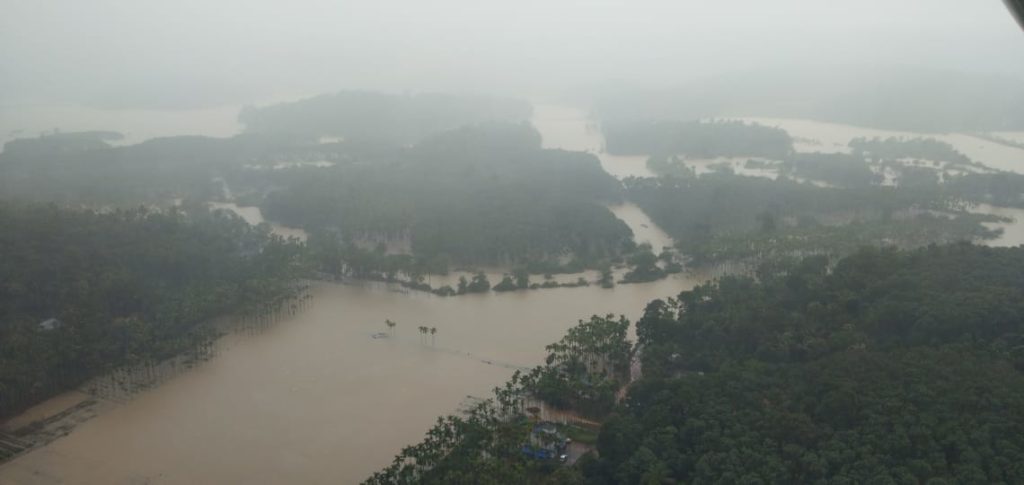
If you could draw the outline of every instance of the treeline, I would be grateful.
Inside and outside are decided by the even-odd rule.
[[[958,151],[951,144],[931,138],[920,137],[908,138],[903,137],[875,138],[868,139],[862,137],[850,140],[849,145],[855,155],[877,159],[900,159],[909,158],[950,163],[954,165],[970,165],[974,164],[970,158]]]
[[[113,146],[109,143],[123,138],[120,133],[98,131],[73,133],[56,133],[7,142],[0,156],[0,197],[79,204],[111,204],[121,206],[143,203],[164,203],[173,198],[215,198],[221,195],[219,184],[210,182],[215,178],[230,178],[265,184],[261,170],[302,162],[356,162],[391,157],[404,146],[442,132],[466,125],[496,121],[528,121],[533,108],[525,101],[499,98],[429,94],[402,96],[363,92],[345,92],[292,103],[243,110],[239,117],[247,126],[247,133],[227,138],[188,136],[158,138],[127,146]]]
[[[757,280],[731,277],[687,291],[674,300],[652,302],[637,325],[645,378],[633,387],[618,416],[605,422],[598,443],[599,458],[580,467],[588,483],[696,482],[713,481],[797,483],[1013,483],[1024,480],[1024,412],[1024,342],[1022,332],[1024,249],[991,249],[961,243],[909,252],[866,249],[831,266],[826,258],[811,258],[794,265],[762,271]]]
[[[794,152],[787,141],[788,149],[773,148],[771,143],[755,143],[751,134],[766,130],[787,133],[782,130],[737,122],[714,124],[661,122],[629,125],[629,129],[608,130],[621,147],[628,146],[627,153],[650,155],[646,166],[658,175],[682,177],[697,177],[695,168],[687,164],[687,158],[698,159],[721,157],[755,157],[745,161],[744,168],[764,170],[799,181],[808,181],[844,188],[858,188],[881,185],[887,182],[903,187],[914,186],[935,186],[965,177],[992,173],[991,169],[965,156],[948,143],[926,137],[856,138],[849,142],[851,153]],[[709,143],[693,144],[689,147],[671,141],[680,130],[672,125],[706,125],[703,130],[720,132],[723,138],[720,144]],[[735,171],[727,164],[709,167],[717,171]],[[749,132],[729,134],[730,129]],[[887,170],[894,179],[886,181]]]
[[[1024,175],[1008,172],[997,172],[999,173],[970,174],[946,180],[946,185],[950,191],[961,194],[966,198],[974,201],[1009,207],[1024,207]]]
[[[360,91],[344,91],[334,94],[322,95],[302,100],[263,107],[245,107],[239,115],[239,121],[245,125],[247,133],[284,133],[302,136],[314,140],[324,137],[335,137],[350,141],[384,142],[405,145],[415,143],[434,134],[468,125],[497,121],[518,122],[527,121],[532,113],[532,106],[527,102],[519,99],[425,93],[410,95],[397,95]]]
[[[311,231],[335,230],[344,237],[354,238],[380,236],[410,239],[413,256],[422,261],[442,259],[469,264],[513,264],[549,260],[568,255],[589,263],[618,254],[632,245],[630,229],[603,205],[621,198],[619,183],[602,170],[593,154],[540,149],[540,137],[531,126],[522,124],[485,124],[449,132],[427,140],[403,152],[395,158],[366,163],[340,164],[331,168],[312,171],[295,170],[272,175],[279,190],[269,193],[261,206],[267,218]]]
[[[537,459],[526,455],[523,450],[531,440],[531,433],[538,409],[531,405],[541,399],[561,408],[581,410],[594,417],[605,416],[615,404],[616,392],[629,381],[633,347],[628,338],[630,322],[623,317],[596,315],[571,328],[563,339],[546,347],[548,354],[545,364],[524,373],[517,371],[505,385],[494,389],[494,397],[476,403],[463,413],[439,418],[422,442],[403,448],[390,465],[363,482],[370,485],[471,483],[478,484],[538,483],[562,484],[579,483],[582,477],[576,469],[564,467],[555,459]]]
[[[732,164],[714,167],[713,172],[700,175],[678,155],[652,155],[646,164],[662,178],[626,180],[627,197],[638,204],[677,241],[678,248],[698,264],[741,260],[754,264],[772,258],[813,254],[845,255],[863,245],[912,247],[963,240],[981,240],[996,237],[1000,233],[981,224],[988,222],[1005,222],[1004,218],[971,212],[972,206],[983,203],[1013,207],[1024,207],[1024,175],[994,171],[967,158],[950,145],[931,138],[859,139],[850,141],[851,153],[793,153],[777,160],[748,159],[742,168],[774,173],[777,178],[737,176],[742,170]]]
[[[351,116],[346,103],[365,103],[364,108],[381,110],[380,116],[398,116],[406,108],[388,111],[390,105],[403,106],[423,116],[411,116],[431,127],[412,147],[392,137],[359,137],[322,143],[304,134],[271,129],[259,130],[229,138],[187,137],[161,138],[123,147],[109,145],[116,135],[102,132],[56,134],[10,142],[0,156],[0,197],[96,208],[127,207],[139,204],[168,208],[182,200],[232,200],[244,205],[259,205],[268,219],[322,235],[321,242],[335,236],[338,251],[361,257],[346,247],[353,240],[400,240],[411,247],[419,268],[437,269],[444,262],[556,268],[598,268],[608,259],[632,250],[631,231],[604,206],[622,198],[618,182],[603,171],[593,154],[542,149],[539,134],[527,124],[488,122],[443,132],[450,125],[437,119],[451,116],[451,124],[490,118],[516,118],[522,110],[518,103],[481,98],[424,95],[411,97],[350,93],[338,96],[348,101],[322,105],[330,116]]]
[[[607,152],[618,155],[683,155],[694,158],[733,157],[753,156],[780,159],[792,153],[792,140],[787,132],[782,129],[738,121],[660,121],[658,122],[610,123],[603,127]]]
[[[324,156],[321,149],[312,150],[287,137],[241,135],[230,138],[187,136],[151,139],[135,145],[115,147],[105,142],[111,137],[92,133],[69,133],[7,142],[0,156],[0,197],[69,204],[130,206],[136,204],[164,204],[175,198],[215,199],[220,197],[222,189],[213,179],[241,169],[245,164],[260,164],[282,159],[292,160]]]
[[[55,206],[2,202],[0,210],[0,298],[0,416],[7,416],[58,392],[80,385],[89,378],[123,366],[150,365],[176,355],[201,352],[214,336],[209,320],[228,314],[253,315],[290,308],[298,294],[297,278],[301,275],[300,246],[270,235],[264,227],[254,227],[226,212],[211,213],[201,206],[159,212],[140,208],[102,213],[64,209]]]
[[[884,180],[884,176],[874,171],[862,156],[839,153],[795,153],[788,156],[780,165],[780,174],[801,179],[823,182],[834,187],[859,188],[880,185]]]
[[[896,188],[875,186],[852,188],[819,187],[782,178],[776,180],[739,176],[728,173],[712,173],[698,177],[664,177],[657,179],[630,179],[625,182],[628,197],[637,204],[662,228],[674,238],[680,251],[698,264],[751,258],[755,261],[786,255],[798,255],[821,252],[842,255],[862,245],[894,245],[910,247],[931,243],[990,238],[998,235],[980,223],[999,221],[997,217],[965,212],[969,199],[938,186]]]

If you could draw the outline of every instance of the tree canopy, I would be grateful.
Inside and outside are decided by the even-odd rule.
[[[778,159],[789,155],[793,150],[792,141],[788,133],[782,129],[738,121],[660,121],[656,122],[614,123],[606,125],[603,129],[606,141],[606,148],[609,153],[624,155],[686,155],[693,158],[759,156]]]
[[[996,249],[961,244],[905,251],[866,249],[831,266],[825,258],[811,258],[791,267],[763,271],[758,279],[728,278],[684,292],[675,300],[651,302],[637,326],[645,379],[634,385],[618,416],[604,425],[599,442],[600,458],[582,469],[591,483],[637,483],[651,480],[816,483],[893,483],[1016,482],[1024,479],[1021,465],[1024,389],[1021,306],[1024,249]]]
[[[255,227],[225,211],[209,212],[202,206],[161,212],[141,208],[100,213],[92,211],[62,209],[52,205],[0,203],[0,330],[0,416],[6,416],[51,395],[82,383],[85,379],[120,366],[162,360],[194,349],[212,338],[212,329],[205,325],[213,318],[233,313],[252,313],[279,305],[296,293],[296,278],[302,274],[297,244],[270,235],[266,227]],[[55,318],[51,326],[40,323]]]
[[[429,93],[398,95],[359,91],[343,91],[335,94],[322,95],[306,99],[261,107],[245,107],[239,115],[239,121],[246,126],[246,131],[253,133],[285,133],[316,139],[323,137],[339,137],[346,140],[396,143],[403,145],[411,144],[437,133],[479,123],[497,121],[519,122],[528,120],[532,111],[531,105],[523,100],[480,96],[463,96]]]
[[[422,259],[442,257],[465,263],[513,263],[575,255],[586,262],[616,254],[631,241],[631,230],[603,205],[620,197],[618,181],[602,171],[595,156],[583,153],[540,149],[540,137],[530,125],[510,124],[485,124],[441,134],[408,149],[395,158],[368,163],[343,164],[324,170],[281,173],[278,191],[270,192],[262,206],[268,218],[312,231],[335,230],[350,238],[379,234],[410,238],[413,255]]]

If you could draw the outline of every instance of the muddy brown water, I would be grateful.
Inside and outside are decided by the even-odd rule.
[[[445,298],[417,292],[397,293],[380,284],[357,286],[324,283],[314,286],[311,307],[255,336],[232,335],[220,340],[218,357],[79,426],[69,435],[0,466],[0,483],[27,484],[74,483],[354,483],[386,464],[403,446],[419,441],[437,416],[455,411],[467,396],[487,396],[490,389],[508,379],[517,366],[528,367],[542,362],[544,345],[558,340],[575,321],[595,313],[621,313],[636,318],[650,299],[671,296],[701,280],[682,276],[650,284],[618,286],[614,289],[567,288]],[[385,318],[399,322],[393,337],[374,339],[371,334],[386,331]],[[418,334],[419,324],[438,328],[434,341]]]
[[[588,152],[597,156],[604,170],[614,176],[621,179],[629,176],[650,177],[655,175],[646,167],[647,156],[626,156],[612,155],[605,152],[603,136],[597,123],[590,119],[586,112],[575,107],[539,104],[534,106],[534,112],[531,122],[543,136],[543,148],[558,148],[568,150]]]

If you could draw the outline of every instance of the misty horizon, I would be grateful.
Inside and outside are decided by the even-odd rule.
[[[106,109],[180,110],[260,104],[346,90],[473,93],[548,99],[611,87],[662,89],[718,76],[794,68],[811,71],[853,67],[867,73],[906,68],[972,72],[987,76],[1024,77],[1022,34],[1000,2],[923,1],[897,2],[868,1],[838,6],[815,1],[755,2],[517,2],[513,4],[451,0],[443,2],[308,2],[283,6],[270,2],[217,3],[215,8],[204,2],[13,2],[0,20],[0,51],[0,107],[76,105]]]

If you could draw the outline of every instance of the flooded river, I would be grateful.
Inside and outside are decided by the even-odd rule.
[[[151,483],[166,484],[219,483],[354,483],[386,464],[402,446],[419,441],[438,415],[453,412],[467,396],[487,396],[490,389],[506,380],[516,367],[540,364],[545,344],[558,340],[575,321],[595,313],[622,313],[635,318],[651,298],[670,296],[693,285],[696,281],[682,277],[645,285],[621,285],[609,290],[592,287],[555,289],[444,298],[417,292],[398,294],[381,285],[356,286],[318,284],[310,308],[256,336],[231,336],[222,340],[218,357],[77,427],[70,435],[0,466],[0,484],[74,483],[89,484]],[[398,321],[394,338],[372,339],[372,333],[385,331],[384,318]],[[415,327],[422,325],[437,327],[436,342],[422,341]]]
[[[302,229],[284,226],[276,223],[265,221],[260,208],[255,206],[240,206],[235,203],[229,202],[213,202],[208,205],[214,209],[219,209],[231,211],[238,215],[247,222],[252,225],[258,225],[266,222],[269,226],[272,233],[279,235],[285,238],[297,238],[302,241],[307,240],[308,234]]]
[[[604,149],[604,140],[598,125],[590,119],[585,111],[572,107],[540,104],[535,106],[531,122],[543,134],[543,148],[558,148],[568,150],[590,152],[598,157],[605,171],[620,179],[631,176],[642,177],[650,177],[655,175],[646,167],[646,156],[619,156],[606,153]]]
[[[1024,209],[1001,207],[994,206],[987,204],[980,204],[972,210],[981,213],[990,214],[1010,218],[1011,222],[987,223],[982,224],[991,229],[1002,229],[1003,233],[998,237],[992,240],[984,241],[985,245],[993,247],[1014,247],[1024,244]]]
[[[546,344],[559,340],[570,326],[592,314],[619,313],[635,319],[651,299],[673,296],[705,279],[701,277],[678,275],[662,281],[603,289],[596,286],[471,295],[447,298],[377,284],[349,285],[322,283],[314,285],[310,307],[256,335],[229,335],[219,340],[217,357],[125,403],[100,403],[96,416],[78,425],[70,434],[0,466],[0,484],[46,484],[355,483],[387,464],[403,446],[419,441],[438,415],[454,412],[470,396],[486,397],[494,386],[504,383],[516,369],[541,364]],[[556,117],[539,118],[546,145],[573,149],[585,145],[600,147],[600,134],[588,127],[582,112],[555,111]],[[632,227],[638,240],[659,248],[672,242],[633,204],[609,208]],[[30,412],[33,418],[49,415],[83,396],[71,392]],[[646,167],[602,156],[602,164],[617,175],[640,174]],[[256,224],[262,220],[257,208],[222,205]],[[399,322],[392,337],[375,339],[372,334],[386,331],[385,318]],[[422,325],[438,328],[434,339],[422,338],[415,328]],[[280,234],[302,236],[289,228],[273,227]]]

